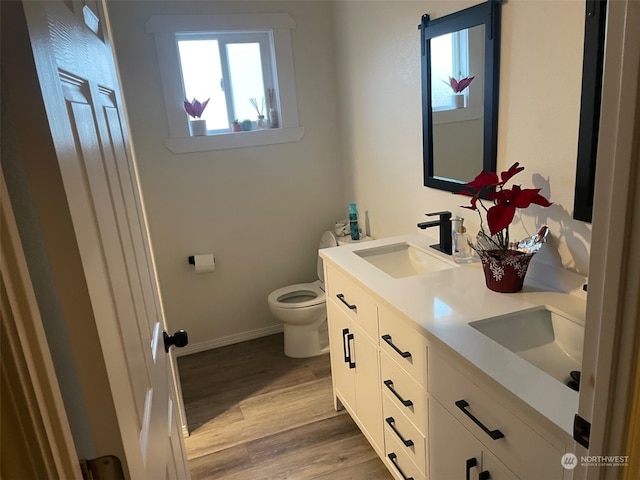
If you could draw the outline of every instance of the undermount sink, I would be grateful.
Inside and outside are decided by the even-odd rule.
[[[469,323],[469,325],[530,363],[563,383],[568,381],[571,371],[581,371],[584,334],[584,327],[568,316],[544,307],[538,307],[533,309],[507,315]]]
[[[359,250],[354,251],[354,253],[384,272],[395,278],[402,278],[419,274],[443,270],[458,266],[441,259],[415,246],[405,242]]]

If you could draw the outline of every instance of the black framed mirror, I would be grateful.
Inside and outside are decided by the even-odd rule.
[[[425,13],[420,24],[422,65],[423,157],[425,186],[455,192],[460,190],[465,183],[473,179],[481,170],[496,172],[497,138],[501,0],[491,0],[484,3],[433,20]]]
[[[573,219],[590,222],[592,218],[594,189],[601,100],[606,23],[606,0],[587,0],[585,14],[585,32],[582,85],[580,119],[578,139],[578,147]]]

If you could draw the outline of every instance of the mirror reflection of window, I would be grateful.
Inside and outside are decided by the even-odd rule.
[[[455,108],[452,98],[453,91],[449,85],[449,78],[453,77],[459,80],[470,75],[469,70],[469,40],[468,29],[439,36],[430,40],[431,56],[431,79],[432,111],[448,110]],[[469,94],[469,88],[463,92],[466,98]]]
[[[432,67],[431,85],[432,89],[434,177],[441,179],[454,179],[465,182],[471,180],[482,168],[484,134],[483,119],[484,65],[484,25],[479,25],[431,39]],[[462,92],[464,96],[464,108],[456,107],[454,103],[454,93],[449,84],[449,79],[453,75],[457,80],[470,76],[475,77],[471,85]],[[439,92],[441,103],[436,103],[434,89]],[[448,58],[436,58],[448,54]]]

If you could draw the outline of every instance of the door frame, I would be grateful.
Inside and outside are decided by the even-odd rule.
[[[1,251],[0,270],[1,282],[6,296],[2,300],[2,331],[9,348],[3,348],[2,376],[10,383],[12,389],[5,389],[4,393],[11,398],[3,407],[3,413],[11,414],[15,421],[10,424],[21,427],[9,432],[15,443],[12,447],[24,455],[6,459],[10,473],[14,467],[22,471],[36,469],[33,473],[50,478],[82,479],[80,465],[42,322],[26,259],[4,177],[4,172],[0,170],[0,212]],[[7,428],[3,421],[3,429]]]
[[[628,422],[631,416],[632,397],[636,380],[639,329],[637,296],[639,291],[640,251],[636,248],[640,241],[640,219],[634,214],[640,207],[640,170],[639,166],[640,126],[640,31],[636,28],[640,21],[640,3],[633,0],[608,1],[602,99],[589,275],[583,366],[583,377],[578,414],[591,423],[589,450],[577,445],[576,455],[629,455],[629,431],[640,428],[637,424],[630,429]],[[620,468],[591,467],[575,469],[573,479],[619,479]]]

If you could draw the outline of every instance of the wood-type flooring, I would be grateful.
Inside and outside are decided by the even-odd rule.
[[[247,480],[320,480],[384,480],[393,478],[346,411],[336,412],[333,407],[329,354],[307,359],[292,359],[284,356],[282,333],[177,358],[190,436],[185,440],[192,479]]]

